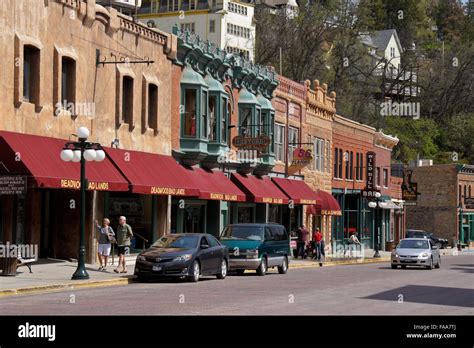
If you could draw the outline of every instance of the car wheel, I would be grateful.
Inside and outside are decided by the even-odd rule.
[[[227,263],[226,259],[223,259],[221,263],[221,266],[220,273],[219,273],[216,275],[218,279],[225,279],[227,274],[227,268],[228,270]]]
[[[266,274],[267,270],[267,261],[266,257],[262,257],[262,260],[259,267],[258,267],[257,271],[256,271],[259,276],[264,276]]]
[[[201,271],[200,269],[200,265],[198,261],[196,259],[193,263],[192,268],[192,274],[189,278],[190,281],[195,282],[199,281]]]
[[[428,271],[429,270],[433,269],[433,260],[434,259],[430,258],[430,262],[428,266],[427,267]]]
[[[393,269],[397,269],[399,267],[397,265],[393,264],[391,264],[391,268]]]
[[[288,267],[288,260],[286,256],[285,256],[283,260],[283,262],[281,266],[278,266],[278,270],[279,274],[283,274],[287,273]]]
[[[436,263],[435,268],[439,269],[441,265],[441,258],[439,257],[437,264]]]

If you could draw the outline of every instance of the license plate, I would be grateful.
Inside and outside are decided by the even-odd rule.
[[[162,266],[153,266],[152,269],[154,271],[161,271],[162,270]]]

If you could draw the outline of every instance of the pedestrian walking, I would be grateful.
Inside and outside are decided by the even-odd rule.
[[[302,256],[300,257],[304,259],[306,256],[305,249],[306,243],[308,239],[309,232],[305,229],[304,225],[301,225],[297,232],[297,238],[298,236],[297,243],[297,257]]]
[[[316,228],[316,230],[313,236],[313,238],[315,245],[315,254],[314,258],[317,260],[321,260],[321,256],[324,251],[321,250],[322,243],[323,239],[322,233],[321,233],[319,228]]]
[[[95,222],[97,231],[99,235],[98,255],[100,266],[98,270],[101,271],[106,271],[107,265],[107,260],[110,255],[111,248],[112,242],[115,242],[115,234],[113,230],[110,226],[110,220],[104,217],[102,226],[99,225],[97,219]]]
[[[133,234],[131,226],[126,223],[126,216],[119,216],[119,225],[117,228],[117,236],[118,252],[119,258],[118,265],[114,272],[119,273],[127,273],[126,263],[125,258],[126,255],[130,255],[130,251],[131,241]],[[122,265],[122,270],[119,269]]]

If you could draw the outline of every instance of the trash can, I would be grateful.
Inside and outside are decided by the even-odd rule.
[[[390,252],[394,250],[395,248],[395,241],[391,240],[393,241],[386,241],[385,246],[386,247],[385,250],[386,251]]]
[[[2,271],[2,276],[15,276],[17,275],[17,271],[18,259],[15,257],[2,257],[4,258],[0,258],[1,267]]]

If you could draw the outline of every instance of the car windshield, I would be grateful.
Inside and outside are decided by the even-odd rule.
[[[223,232],[222,239],[240,239],[255,240],[259,240],[259,241],[263,240],[263,228],[260,226],[227,226]]]
[[[152,247],[163,248],[183,248],[188,249],[197,248],[198,243],[199,239],[199,236],[179,235],[164,236],[159,239],[154,243],[153,243]]]
[[[427,240],[402,240],[398,248],[405,249],[427,249],[429,248]]]

